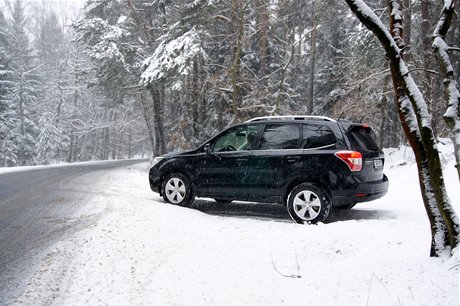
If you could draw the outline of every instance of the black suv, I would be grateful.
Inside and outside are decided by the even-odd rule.
[[[168,154],[154,159],[154,163],[149,174],[150,188],[161,194],[166,202],[183,206],[190,206],[196,196],[213,198],[218,202],[229,202],[233,200],[278,203],[287,204],[288,211],[293,220],[300,223],[313,223],[324,221],[328,216],[331,208],[352,208],[356,203],[369,201],[382,197],[388,190],[388,178],[383,174],[384,154],[373,140],[371,128],[365,124],[358,124],[342,120],[337,121],[326,117],[314,116],[274,116],[256,118],[228,128],[192,151]]]

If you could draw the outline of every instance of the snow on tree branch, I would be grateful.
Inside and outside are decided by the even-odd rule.
[[[397,60],[395,63],[402,77],[400,81],[403,82],[404,89],[411,102],[413,108],[415,108],[415,112],[418,116],[417,120],[418,124],[431,129],[431,117],[429,114],[426,102],[420,90],[411,76],[407,67],[401,56],[401,49],[388,30],[377,15],[361,0],[345,0],[361,22],[373,32],[379,40],[390,58]],[[399,12],[399,4],[395,1],[390,1],[391,11],[394,17],[401,17],[401,13]],[[395,26],[398,26],[398,20],[395,20]]]
[[[146,59],[143,64],[144,69],[145,69],[141,76],[141,83],[145,86],[149,85],[149,84],[166,78],[170,73],[175,72],[181,75],[188,75],[190,68],[190,63],[196,55],[204,55],[205,53],[201,46],[201,41],[198,33],[194,27],[192,29],[177,38],[167,42],[162,42],[156,49],[152,56]],[[174,89],[179,89],[181,84],[177,81],[173,86]]]
[[[123,53],[120,49],[120,45],[122,44],[124,37],[130,36],[128,32],[117,25],[111,25],[101,18],[91,18],[93,19],[76,22],[75,28],[78,28],[76,41],[83,40],[89,44],[94,43],[88,52],[88,55],[95,60],[100,60],[109,59],[125,65],[125,57]]]
[[[400,51],[399,47],[395,43],[390,33],[386,27],[379,18],[370,7],[365,4],[363,0],[345,0],[351,9],[362,23],[369,29],[372,28],[372,30],[381,42],[389,42],[390,44],[391,50],[386,50],[387,52],[391,51],[399,55]]]
[[[394,23],[392,27],[393,31],[393,38],[400,49],[404,48],[403,29],[403,15],[401,11],[399,2],[394,0],[390,1],[391,8],[391,12],[392,20]]]

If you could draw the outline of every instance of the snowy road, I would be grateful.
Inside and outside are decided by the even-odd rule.
[[[44,251],[57,240],[61,239],[97,220],[97,214],[90,214],[76,218],[74,214],[98,191],[91,188],[95,181],[102,180],[107,176],[108,170],[118,167],[126,166],[140,162],[136,161],[124,161],[102,162],[37,169],[0,174],[0,305],[4,305],[15,296],[16,292],[20,291],[24,280],[30,277],[35,265],[40,259]]]

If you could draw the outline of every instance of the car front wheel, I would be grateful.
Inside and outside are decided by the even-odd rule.
[[[302,183],[295,187],[290,193],[287,200],[287,206],[289,214],[293,220],[299,223],[305,223],[314,224],[318,222],[322,222],[326,220],[329,214],[331,207],[331,202],[327,194],[314,184],[308,183]]]
[[[194,198],[193,191],[191,186],[190,181],[185,175],[178,173],[174,173],[169,175],[163,180],[162,189],[162,194],[165,201],[171,204],[189,207],[193,202]]]

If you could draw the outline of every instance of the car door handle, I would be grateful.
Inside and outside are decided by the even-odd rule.
[[[239,162],[245,162],[249,160],[246,158],[239,158],[234,161]]]
[[[292,163],[296,162],[300,160],[300,156],[290,156],[292,157],[288,157],[286,158],[287,162]]]

